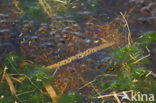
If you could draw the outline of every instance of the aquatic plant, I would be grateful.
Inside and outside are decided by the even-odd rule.
[[[105,91],[122,91],[133,90],[138,92],[147,93],[147,94],[151,93],[155,95],[156,94],[155,90],[156,90],[153,86],[155,86],[156,83],[155,78],[155,74],[147,69],[147,66],[149,62],[149,59],[148,59],[150,55],[149,53],[150,53],[149,49],[148,49],[151,43],[156,42],[156,33],[154,32],[150,33],[145,33],[136,40],[132,45],[128,45],[121,48],[115,49],[114,48],[110,55],[113,55],[113,60],[115,60],[111,62],[111,66],[107,69],[107,73],[110,73],[114,71],[118,74],[118,77],[115,79],[108,80],[104,79],[106,81],[102,82],[102,80],[99,84],[99,88],[103,89]]]
[[[56,0],[52,1],[46,0],[14,0],[13,3],[17,10],[17,14],[18,13],[22,15],[22,18],[30,19],[39,20],[44,20],[44,21],[50,17],[52,20],[56,17],[54,16],[58,14],[60,15],[61,14],[65,15],[68,10],[69,5],[68,7],[67,2],[68,1]],[[47,15],[49,16],[46,16]]]
[[[47,84],[50,83],[52,83],[53,78],[49,75],[47,74],[50,73],[42,70],[38,67],[32,65],[31,62],[27,61],[25,61],[21,55],[17,54],[9,54],[5,59],[3,64],[6,69],[7,66],[7,70],[5,69],[4,68],[3,72],[1,68],[1,73],[3,76],[2,76],[0,85],[3,89],[0,90],[0,94],[5,98],[1,98],[0,101],[5,103],[10,101],[11,102],[15,101],[24,102],[28,102],[32,103],[34,101],[37,103],[39,103],[45,101],[49,101],[49,99],[44,99],[46,98],[50,98],[47,96],[42,94],[43,92],[44,87],[42,84],[43,82]],[[13,94],[15,95],[11,95],[10,90],[11,90],[12,93],[13,89],[16,93]],[[12,99],[9,99],[7,98],[12,97]],[[7,84],[5,81],[6,78],[7,82]],[[6,88],[10,87],[10,89],[9,89]],[[3,79],[3,77],[4,75],[4,77],[5,79]]]
[[[67,95],[63,96],[62,96],[58,99],[58,103],[81,103],[83,99],[81,95],[75,92],[69,92]]]
[[[5,103],[17,102],[28,103],[28,102],[31,103],[50,103],[52,100],[52,103],[61,103],[65,100],[69,103],[73,103],[76,101],[79,103],[82,101],[82,97],[77,93],[73,92],[69,93],[66,95],[65,96],[61,94],[59,95],[58,96],[55,90],[52,86],[53,83],[54,85],[54,79],[52,75],[51,76],[51,72],[44,69],[41,69],[41,66],[39,65],[34,64],[33,62],[25,59],[19,54],[11,54],[7,55],[3,63],[4,70],[1,69],[0,71],[1,75],[0,82],[0,93],[1,95],[0,102]]]
[[[96,13],[98,8],[98,4],[99,0],[74,0],[70,1],[70,2],[72,6],[70,7],[74,10],[81,9],[79,10],[86,11],[90,11]]]
[[[44,21],[47,19],[46,15],[43,9],[38,2],[38,0],[13,0],[13,4],[17,10],[17,13],[20,14],[21,19],[30,19]]]

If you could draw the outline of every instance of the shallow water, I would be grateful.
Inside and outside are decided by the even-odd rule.
[[[44,2],[47,2],[52,10],[46,11],[43,6],[40,5],[39,1],[35,0],[31,1],[23,0],[24,1],[18,0],[15,2],[7,1],[1,1],[0,4],[0,61],[9,53],[13,53],[20,52],[23,56],[32,61],[46,65],[50,65],[58,62],[76,54],[99,45],[106,42],[101,39],[102,38],[108,42],[116,41],[124,43],[122,38],[118,39],[120,33],[123,35],[127,35],[127,30],[123,30],[119,31],[118,28],[120,28],[120,22],[124,22],[123,18],[121,17],[120,12],[129,12],[134,7],[136,8],[129,14],[129,18],[128,20],[132,34],[133,38],[138,37],[140,33],[145,32],[154,31],[155,29],[154,23],[143,22],[139,23],[137,19],[141,17],[140,8],[126,0],[93,0],[97,2],[91,2],[90,0],[82,1],[81,0],[77,2],[73,0],[69,4],[65,4],[61,2],[56,3],[56,5],[63,5],[59,8],[55,7],[53,3],[47,0],[40,0]],[[111,62],[111,58],[108,54],[108,49],[103,50],[95,53],[81,59],[75,61],[60,68],[56,74],[56,78],[65,80],[70,81],[71,77],[68,76],[73,76],[74,82],[78,82],[73,87],[69,87],[70,90],[83,84],[84,81],[80,79],[80,75],[89,81],[93,79],[96,75],[104,72],[106,67],[107,63]],[[71,75],[65,76],[70,73]],[[119,27],[115,26],[118,25]]]

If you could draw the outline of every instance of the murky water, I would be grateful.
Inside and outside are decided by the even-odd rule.
[[[48,65],[56,63],[67,58],[85,50],[92,48],[106,42],[111,42],[116,41],[124,43],[122,38],[116,38],[122,36],[118,34],[126,35],[128,30],[117,30],[122,28],[119,22],[123,23],[123,19],[120,14],[121,13],[130,12],[128,15],[129,20],[128,20],[133,38],[138,37],[139,33],[151,31],[155,30],[155,22],[148,17],[155,17],[147,15],[147,18],[141,19],[143,15],[140,11],[141,7],[137,7],[135,3],[130,3],[129,0],[82,0],[76,1],[72,0],[69,2],[61,1],[56,2],[52,2],[49,0],[14,0],[14,2],[8,1],[0,1],[0,60],[3,60],[6,54],[11,53],[19,52],[25,57],[37,63]],[[110,62],[110,57],[108,54],[107,49],[95,53],[80,60],[77,60],[71,63],[60,68],[56,74],[56,78],[61,79],[65,78],[64,80],[70,81],[70,84],[73,84],[76,80],[77,84],[67,89],[73,89],[83,84],[85,80],[82,80],[81,76],[85,78],[89,81],[93,79],[93,77],[105,70],[106,63]],[[134,6],[136,8],[131,12],[131,11]],[[70,74],[69,77],[65,75]],[[75,81],[71,81],[72,78]],[[64,81],[60,82],[63,83]]]

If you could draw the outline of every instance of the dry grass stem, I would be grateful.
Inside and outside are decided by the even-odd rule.
[[[150,54],[149,54],[145,56],[144,56],[133,63],[134,64],[135,64],[146,58],[150,56]]]
[[[49,17],[53,20],[54,18],[52,15],[52,9],[46,1],[47,0],[39,0],[40,5],[44,8],[43,9]]]
[[[97,99],[104,98],[114,96],[114,94],[112,92],[111,94],[99,96],[94,98],[99,98]],[[128,93],[133,91],[131,90],[127,91],[123,91],[115,94],[119,95],[124,93],[122,92]]]
[[[50,96],[52,100],[52,103],[57,103],[56,99],[57,97],[57,95],[54,89],[51,85],[47,85],[43,83],[45,88],[47,92]]]
[[[19,6],[20,2],[16,0],[13,1],[13,2],[16,8],[19,12],[16,13],[21,14],[23,13],[23,11]]]
[[[121,103],[121,102],[118,97],[116,93],[117,92],[113,92],[113,94],[117,102],[117,103]]]
[[[11,94],[14,95],[16,94],[16,91],[13,83],[9,75],[6,73],[5,75],[5,79],[6,79],[8,84],[10,88]]]
[[[6,72],[8,68],[5,66],[2,74],[1,83],[3,83],[5,76]]]
[[[11,78],[11,79],[22,84],[22,83],[26,78],[26,76],[22,76],[18,78],[12,77]]]
[[[121,11],[120,13],[123,18],[125,22],[126,27],[127,25],[128,33],[128,43],[130,46],[132,42],[133,43],[132,37],[131,36],[131,32],[127,21],[125,16]]]
[[[105,76],[107,77],[110,76],[117,77],[117,75],[111,74],[106,74],[102,75],[98,75],[96,78],[95,76],[95,79],[85,84],[81,87],[78,89],[82,89],[87,86],[91,84],[96,81],[97,81],[97,78]]]
[[[96,80],[97,79],[93,80],[87,83],[78,89],[82,89],[87,86],[91,84],[96,81]]]

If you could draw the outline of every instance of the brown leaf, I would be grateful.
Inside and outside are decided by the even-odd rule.
[[[14,95],[16,94],[16,91],[13,83],[11,79],[7,73],[5,75],[5,79],[6,79],[10,88],[10,90],[13,96]]]
[[[47,85],[43,83],[45,88],[47,92],[50,96],[52,100],[52,103],[57,103],[56,99],[57,97],[57,95],[54,89],[51,85]]]

